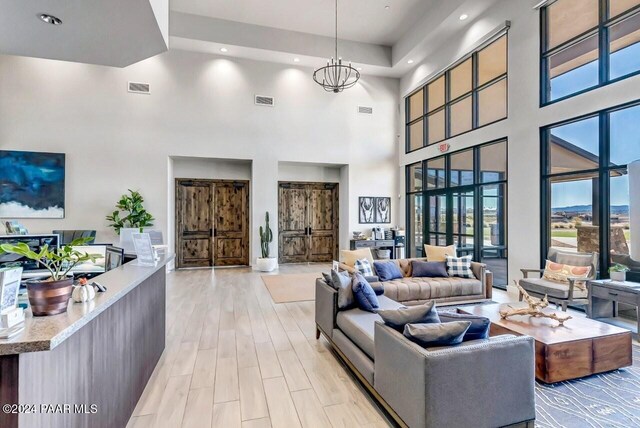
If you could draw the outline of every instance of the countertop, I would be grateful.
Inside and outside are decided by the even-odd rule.
[[[96,293],[95,299],[89,302],[81,303],[76,303],[70,300],[67,311],[62,314],[51,316],[33,317],[30,310],[26,310],[25,329],[17,335],[9,339],[0,339],[0,355],[7,355],[31,352],[45,351],[53,349],[120,299],[130,291],[174,259],[173,253],[161,257],[155,266],[139,266],[136,261],[132,261],[92,279],[91,282],[97,282],[106,287],[106,292]]]

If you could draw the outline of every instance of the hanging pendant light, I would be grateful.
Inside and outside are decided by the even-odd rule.
[[[320,85],[328,92],[338,93],[355,85],[360,77],[360,72],[351,66],[351,63],[343,65],[342,58],[338,57],[338,1],[336,0],[335,5],[335,56],[330,59],[325,66],[315,70],[313,76],[314,81]]]

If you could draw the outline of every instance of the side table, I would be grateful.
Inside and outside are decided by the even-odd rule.
[[[618,304],[622,303],[637,307],[636,312],[638,315],[638,334],[640,334],[640,315],[638,312],[640,305],[640,283],[626,281],[622,282],[607,280],[588,281],[588,289],[589,303],[587,307],[587,316],[590,318],[606,318],[618,316]]]

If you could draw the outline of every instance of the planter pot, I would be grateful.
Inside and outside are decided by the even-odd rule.
[[[28,296],[33,315],[40,316],[54,315],[66,312],[67,308],[73,289],[73,278],[56,281],[28,281],[27,286]]]
[[[257,258],[257,262],[256,265],[258,269],[259,270],[263,272],[270,272],[274,270],[278,265],[277,260],[274,256],[269,258]]]
[[[614,281],[624,282],[626,279],[626,272],[622,271],[623,272],[610,272],[610,279]]]

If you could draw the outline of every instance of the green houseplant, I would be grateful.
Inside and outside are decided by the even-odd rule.
[[[153,226],[154,217],[143,207],[144,199],[139,192],[128,189],[129,194],[123,194],[120,199],[116,204],[116,208],[111,215],[106,216],[106,219],[112,223],[108,225],[114,228],[115,232],[119,235],[122,228],[139,228],[141,233],[144,227]]]
[[[259,232],[261,244],[261,253],[262,257],[257,257],[257,268],[261,271],[266,272],[270,272],[274,270],[277,266],[277,259],[274,257],[270,257],[269,246],[273,239],[273,234],[271,229],[269,225],[269,214],[270,213],[266,212],[265,217],[265,226],[259,226]]]
[[[614,263],[609,269],[610,279],[614,281],[619,281],[624,282],[626,279],[626,274],[630,269],[625,265],[617,263]]]
[[[34,316],[55,315],[66,311],[69,299],[73,290],[73,277],[68,274],[77,264],[89,261],[95,262],[101,255],[78,251],[75,247],[88,243],[93,238],[79,238],[67,245],[53,249],[44,244],[39,252],[32,251],[26,243],[0,245],[0,250],[4,253],[16,254],[34,261],[47,270],[51,276],[44,279],[27,281],[27,288],[30,305]]]

